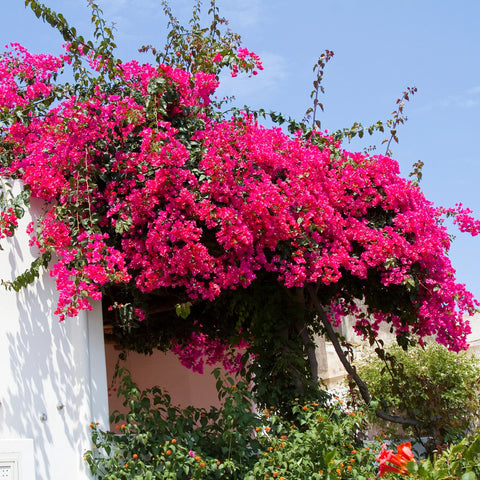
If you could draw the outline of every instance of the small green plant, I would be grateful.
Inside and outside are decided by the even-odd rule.
[[[422,437],[428,437],[429,441],[425,445],[429,454],[436,446],[458,442],[469,432],[473,431],[479,419],[480,397],[478,390],[478,383],[480,379],[480,366],[477,358],[466,352],[456,354],[437,344],[430,344],[423,348],[418,346],[404,350],[398,346],[392,346],[385,349],[377,349],[380,357],[371,352],[356,363],[357,371],[364,379],[373,395],[373,403],[379,405],[382,410],[398,415],[406,415],[419,421],[417,425],[406,426],[400,432],[397,425],[392,426],[377,418],[373,418],[373,424],[394,438],[401,438],[411,434],[420,441]]]
[[[123,397],[127,413],[113,413],[112,419],[116,426],[113,432],[103,431],[95,423],[91,423],[93,448],[85,453],[85,458],[95,478],[104,480],[139,479],[228,479],[257,480],[269,478],[284,480],[355,478],[361,480],[374,479],[377,468],[375,462],[376,448],[374,444],[363,445],[361,437],[364,414],[345,411],[341,402],[333,401],[326,405],[316,402],[300,403],[298,399],[291,402],[289,419],[281,415],[272,407],[256,413],[247,384],[240,382],[236,385],[232,379],[222,380],[217,370],[217,388],[223,406],[207,410],[191,407],[181,409],[173,405],[169,396],[156,387],[141,392],[126,371],[121,371],[121,384],[118,394]]]

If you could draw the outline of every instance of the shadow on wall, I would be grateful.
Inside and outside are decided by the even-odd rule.
[[[79,345],[87,345],[86,333],[84,329],[79,328],[81,320],[71,320],[74,325],[60,325],[52,313],[52,302],[42,300],[55,298],[55,290],[51,287],[40,286],[41,282],[36,282],[35,289],[31,287],[18,295],[18,328],[6,335],[10,365],[1,365],[9,371],[12,381],[8,383],[3,406],[3,415],[2,424],[7,426],[11,434],[34,439],[37,473],[38,478],[48,478],[53,469],[58,470],[64,462],[67,476],[69,461],[79,462],[84,449],[88,448],[88,444],[80,445],[79,441],[85,437],[90,419],[85,416],[85,400],[88,396],[87,387],[88,383],[84,381],[89,372],[80,367],[86,364],[84,357],[88,352],[84,348],[78,349]],[[74,452],[78,458],[66,458]]]
[[[34,442],[35,467],[37,479],[81,478],[76,475],[83,471],[83,451],[90,446],[85,440],[89,438],[90,408],[88,404],[89,395],[88,328],[86,314],[60,324],[54,313],[58,296],[53,279],[46,272],[29,287],[18,292],[8,292],[1,288],[0,301],[3,308],[2,320],[0,326],[0,363],[2,367],[0,387],[0,439],[32,438]],[[28,237],[23,233],[28,219],[19,226],[20,241],[14,238],[7,245],[3,242],[5,249],[0,256],[0,279],[12,278],[29,266],[33,254],[20,245],[28,245]]]

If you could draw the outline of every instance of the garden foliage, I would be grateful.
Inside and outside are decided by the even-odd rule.
[[[112,418],[116,425],[113,431],[104,431],[95,423],[91,424],[93,447],[84,454],[93,476],[99,480],[166,479],[210,480],[214,479],[263,480],[269,478],[279,480],[342,479],[373,480],[379,476],[399,479],[408,476],[414,479],[433,480],[474,480],[480,476],[480,437],[477,433],[445,448],[439,448],[430,459],[423,459],[414,454],[408,441],[395,447],[366,440],[364,435],[367,417],[373,412],[347,409],[344,403],[332,397],[325,398],[323,402],[300,402],[298,398],[291,401],[288,416],[281,415],[273,406],[256,413],[250,391],[244,382],[235,383],[231,378],[222,379],[216,370],[217,388],[223,405],[219,408],[201,409],[190,407],[182,409],[173,405],[169,396],[157,387],[141,391],[132,380],[128,372],[124,370],[119,372],[120,380],[119,394],[124,400],[124,413],[114,412]]]
[[[387,433],[389,438],[416,437],[417,441],[425,443],[430,451],[440,445],[459,441],[478,426],[480,406],[479,384],[480,380],[480,367],[478,358],[467,352],[455,353],[438,344],[430,343],[425,347],[417,346],[406,351],[394,344],[383,351],[380,359],[374,351],[364,356],[355,364],[358,372],[370,389],[374,401],[379,403],[382,409],[391,413],[406,415],[419,421],[417,425],[404,426],[402,430],[377,418],[373,419],[374,425]]]
[[[360,480],[375,477],[377,470],[375,462],[376,447],[373,443],[365,447],[360,443],[363,413],[347,412],[337,400],[321,404],[313,402],[303,404],[294,399],[290,405],[290,420],[278,415],[274,407],[255,413],[251,395],[243,382],[234,384],[232,379],[222,380],[217,373],[219,395],[223,402],[221,407],[207,410],[190,407],[181,409],[172,405],[169,397],[158,388],[140,391],[127,372],[121,373],[121,386],[118,393],[123,397],[127,413],[114,413],[113,417],[116,427],[113,432],[103,431],[95,424],[91,424],[94,447],[86,453],[85,458],[96,478],[108,480],[133,479],[227,479],[258,480],[268,478],[289,480],[332,479],[355,478]]]

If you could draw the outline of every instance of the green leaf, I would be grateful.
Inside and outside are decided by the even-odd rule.
[[[184,303],[180,303],[175,305],[175,309],[177,316],[178,316],[183,319],[187,319],[190,314],[192,303],[190,302],[186,302]]]
[[[331,461],[335,456],[336,452],[334,451],[329,451],[324,457],[324,461],[327,466],[329,465]]]
[[[418,472],[418,465],[417,463],[413,461],[409,461],[406,465],[406,467],[409,473],[414,474]]]
[[[476,454],[480,454],[480,436],[477,436],[471,445],[469,446],[464,455],[469,457],[470,458],[474,458],[472,457]]]
[[[152,95],[157,94],[162,91],[162,92],[166,89],[167,85],[167,84],[166,80],[162,77],[155,77],[150,80],[150,81],[147,87],[147,92]]]

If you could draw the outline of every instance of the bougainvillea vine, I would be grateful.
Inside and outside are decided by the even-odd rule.
[[[49,273],[56,278],[59,300],[56,312],[62,320],[90,308],[89,299],[101,299],[106,286],[119,285],[149,295],[166,288],[181,292],[191,301],[215,301],[223,291],[248,288],[262,271],[270,272],[288,290],[314,285],[322,294],[326,315],[336,325],[347,314],[357,315],[359,332],[367,325],[375,332],[381,322],[389,322],[398,335],[432,336],[453,350],[465,349],[469,325],[463,314],[474,311],[477,304],[464,285],[455,282],[455,272],[447,255],[451,242],[442,219],[453,214],[461,230],[477,235],[480,225],[461,204],[455,209],[439,209],[426,199],[418,186],[400,176],[397,162],[388,156],[349,152],[327,134],[315,132],[307,138],[301,130],[290,136],[277,127],[265,128],[247,112],[230,118],[220,115],[213,99],[219,76],[212,72],[190,71],[164,64],[116,63],[107,80],[88,83],[80,95],[55,82],[60,69],[69,65],[74,54],[85,59],[93,76],[104,71],[106,63],[75,45],[68,45],[61,56],[35,55],[15,43],[0,58],[1,176],[20,180],[31,196],[49,204],[43,217],[29,227],[32,243],[42,253],[56,254]],[[198,369],[209,342],[196,333],[183,360]],[[231,71],[262,69],[259,57],[239,47]],[[14,211],[5,206],[0,217],[1,236],[12,235],[17,220]],[[210,357],[220,358],[224,350],[212,339]],[[389,303],[376,302],[372,291],[389,296]],[[149,313],[137,305],[133,311],[139,320]],[[220,67],[223,55],[218,51],[213,59]],[[368,317],[359,302],[368,306]]]

